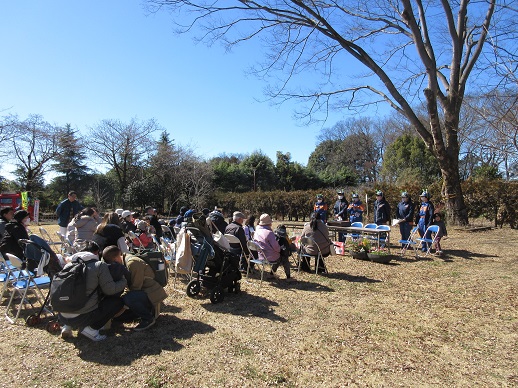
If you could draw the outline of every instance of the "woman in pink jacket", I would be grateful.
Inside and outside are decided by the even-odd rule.
[[[273,276],[273,272],[276,272],[277,268],[282,264],[286,274],[286,281],[293,281],[290,275],[290,265],[288,257],[281,255],[281,248],[272,229],[272,222],[271,217],[267,214],[262,214],[258,225],[254,234],[254,241],[261,247],[262,251],[260,254],[260,259],[269,261],[272,265],[272,271],[271,275]]]

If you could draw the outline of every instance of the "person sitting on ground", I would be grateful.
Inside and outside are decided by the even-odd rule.
[[[101,252],[106,247],[112,245],[116,245],[120,248],[123,253],[128,253],[129,249],[126,243],[125,237],[120,224],[119,216],[114,212],[110,212],[105,214],[102,221],[98,226],[92,238],[92,240],[96,242],[99,247]]]
[[[133,329],[136,331],[146,330],[155,324],[155,318],[158,313],[160,304],[168,295],[162,286],[154,279],[154,271],[145,261],[138,257],[133,255],[126,255],[124,262],[129,271],[131,276],[131,281],[129,285],[129,291],[123,297],[125,305],[129,307],[130,311],[140,318],[140,323]]]
[[[233,235],[239,239],[240,244],[235,243],[231,243],[230,246],[236,254],[240,256],[239,270],[246,273],[248,264],[247,258],[249,255],[249,251],[246,244],[247,242],[244,230],[242,226],[244,221],[246,217],[242,212],[237,211],[233,213],[233,221],[227,226],[225,230],[225,234]]]
[[[122,278],[126,278],[128,286],[131,282],[131,278],[130,273],[124,263],[120,249],[116,246],[111,245],[105,248],[102,253],[102,257],[104,262],[108,264],[109,270],[113,280],[118,281],[122,279]],[[122,290],[120,294],[122,296]]]
[[[77,214],[69,224],[69,232],[67,237],[76,247],[80,246],[86,241],[92,240],[94,234],[100,222],[99,216],[95,208],[87,207]]]
[[[5,207],[0,210],[0,242],[5,232],[5,228],[7,224],[8,223],[13,219],[14,213],[14,209],[11,207]]]
[[[446,226],[444,222],[441,218],[441,214],[436,212],[433,216],[434,220],[431,225],[435,225],[439,226],[439,230],[435,238],[435,247],[436,251],[435,254],[438,255],[444,254],[441,248],[440,242],[443,237],[447,239],[447,231]]]
[[[286,274],[286,281],[292,281],[290,271],[289,261],[285,256],[281,256],[281,247],[272,229],[272,221],[270,216],[265,213],[260,216],[259,224],[254,235],[254,241],[258,244],[261,249],[258,257],[262,260],[268,260],[272,265],[272,269],[271,276],[273,277],[279,265],[282,264]]]
[[[137,237],[132,240],[133,246],[138,248],[141,247],[148,249],[153,247],[153,242],[152,238],[148,232],[148,225],[146,221],[140,220],[136,228],[135,233]]]
[[[136,228],[137,228],[133,221],[132,213],[128,210],[124,210],[122,213],[122,218],[121,225],[122,229],[125,234],[128,234],[130,231],[135,232]]]
[[[315,257],[315,267],[317,264],[317,258],[319,251],[321,252],[323,257],[329,256],[331,252],[330,247],[333,244],[329,237],[329,231],[327,226],[320,218],[320,214],[316,212],[313,212],[310,218],[310,222],[304,226],[302,233],[302,237],[311,237],[310,243],[305,248],[305,253]],[[307,272],[311,272],[310,268],[310,264],[304,257],[301,263],[301,269]],[[325,272],[326,270],[322,261],[320,261],[317,272]]]
[[[62,327],[61,336],[64,338],[71,337],[73,328],[79,328],[81,334],[94,341],[100,341],[106,339],[106,335],[99,334],[99,330],[111,319],[123,309],[124,303],[119,295],[125,288],[128,280],[124,277],[114,282],[108,266],[105,262],[99,260],[99,247],[95,242],[87,241],[84,246],[83,251],[75,254],[71,257],[71,262],[73,263],[80,259],[86,263],[86,293],[90,296],[84,307],[72,313],[58,313],[58,319]]]
[[[19,244],[19,240],[24,239],[30,239],[26,228],[30,223],[30,217],[28,212],[24,210],[18,210],[13,214],[13,218],[5,225],[5,231],[0,243],[0,252],[3,254],[9,253],[14,255],[21,259],[25,258],[23,248]]]

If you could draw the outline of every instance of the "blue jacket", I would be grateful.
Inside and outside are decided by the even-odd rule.
[[[396,218],[399,219],[404,219],[404,222],[413,223],[414,217],[414,206],[413,202],[409,201],[410,202],[401,201],[398,205],[396,211]]]
[[[67,198],[58,205],[56,209],[56,213],[58,217],[58,225],[62,227],[67,227],[70,221],[77,213],[83,209],[82,205],[77,201],[72,202]],[[74,212],[71,215],[71,209]]]
[[[433,204],[430,202],[422,202],[420,208],[419,207],[419,212],[416,217],[416,224],[420,225],[419,226],[419,229],[424,228],[424,229],[428,228],[431,224],[433,220],[434,208]]]

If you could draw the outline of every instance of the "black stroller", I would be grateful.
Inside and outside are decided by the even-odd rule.
[[[201,227],[187,226],[186,228],[191,236],[191,249],[194,260],[193,271],[197,277],[188,283],[186,292],[189,297],[195,297],[201,293],[210,293],[210,299],[213,304],[223,301],[225,289],[236,294],[240,292],[240,284],[241,274],[239,270],[239,256],[233,253],[229,250],[222,249],[214,240],[208,228],[203,226],[205,216],[198,216],[204,219],[196,225]]]
[[[24,247],[24,252],[26,259],[26,269],[31,272],[35,272],[39,276],[46,272],[52,282],[53,276],[62,269],[63,265],[56,254],[45,240],[36,235],[31,235],[29,240],[19,240],[19,244]],[[34,326],[42,322],[41,316],[45,311],[45,314],[54,317],[54,313],[48,304],[48,300],[50,295],[50,290],[45,297],[44,301],[40,309],[37,313],[29,315],[26,319],[27,326]],[[46,329],[50,332],[54,332],[59,331],[60,327],[56,319],[47,323]]]

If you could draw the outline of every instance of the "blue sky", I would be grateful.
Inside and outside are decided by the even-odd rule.
[[[261,59],[263,52],[257,43],[245,44],[228,53],[218,44],[211,47],[193,42],[194,35],[174,35],[174,26],[167,12],[148,15],[139,0],[83,1],[19,1],[0,2],[0,35],[2,39],[2,59],[0,63],[0,115],[13,113],[24,119],[31,113],[42,115],[47,122],[60,125],[69,123],[83,133],[103,119],[118,119],[126,123],[133,117],[143,120],[154,118],[169,132],[177,144],[190,145],[198,155],[207,158],[224,153],[249,153],[260,149],[274,161],[277,150],[291,153],[292,160],[305,164],[316,143],[316,137],[323,124],[303,126],[293,118],[294,104],[275,106],[255,100],[264,100],[264,82],[246,74],[247,69]],[[336,111],[323,126],[331,126],[344,117]]]

